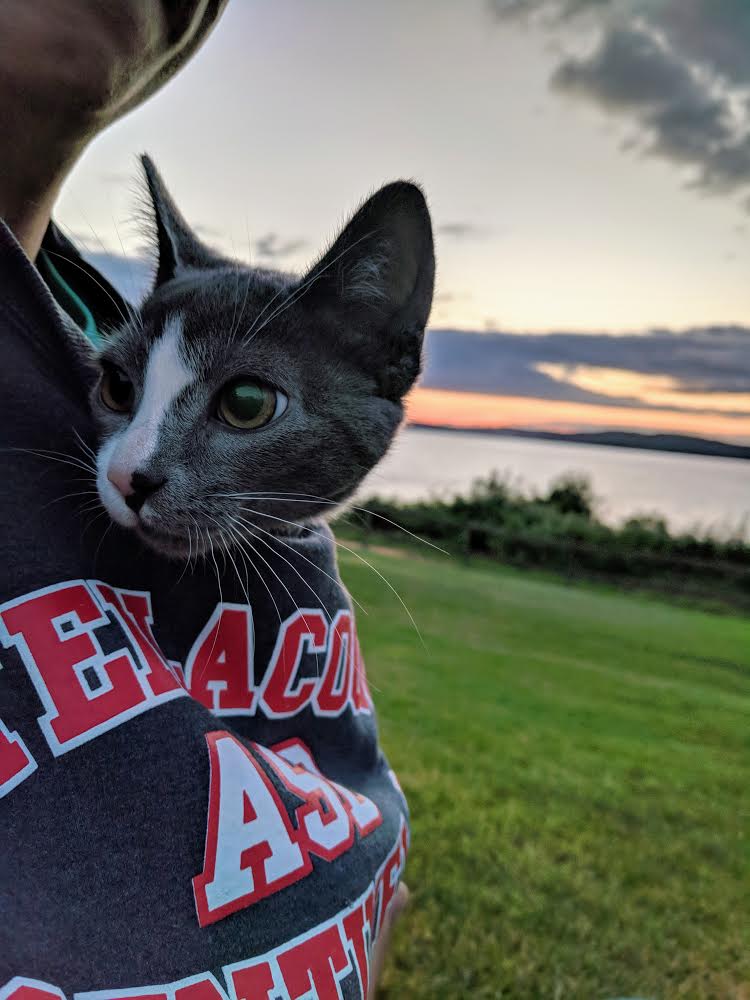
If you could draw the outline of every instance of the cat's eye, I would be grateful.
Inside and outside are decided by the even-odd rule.
[[[279,391],[249,379],[237,379],[224,387],[220,394],[217,407],[217,414],[222,421],[235,428],[247,430],[260,428],[283,413],[287,405],[287,398]]]
[[[129,412],[132,408],[134,397],[134,390],[133,383],[122,370],[115,366],[107,366],[103,371],[100,388],[100,397],[104,405],[115,412]]]

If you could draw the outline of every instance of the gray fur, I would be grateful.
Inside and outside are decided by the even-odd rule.
[[[224,259],[201,244],[177,210],[150,159],[143,160],[153,206],[159,258],[155,285],[135,320],[114,331],[101,352],[100,363],[120,367],[134,383],[136,413],[151,346],[162,334],[169,315],[182,318],[181,356],[195,378],[172,402],[160,428],[157,445],[145,467],[133,471],[163,485],[148,498],[133,529],[151,546],[167,554],[183,556],[209,543],[232,547],[231,517],[276,532],[284,528],[279,518],[301,525],[336,508],[325,502],[291,502],[288,494],[343,503],[387,451],[403,417],[403,397],[420,373],[423,334],[432,301],[434,261],[429,213],[420,189],[407,181],[387,185],[365,202],[326,253],[303,277],[255,268]],[[226,382],[245,374],[281,391],[290,401],[283,415],[260,429],[240,432],[221,423],[213,416],[217,395]],[[98,386],[91,398],[100,433],[100,450],[130,422],[132,414],[113,413],[102,403]],[[264,493],[279,499],[240,499],[220,495],[232,493]]]

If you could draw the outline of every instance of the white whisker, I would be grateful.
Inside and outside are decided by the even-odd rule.
[[[406,613],[415,630],[422,646],[427,649],[418,626],[410,610],[397,590],[379,570],[358,553],[334,537],[334,544],[351,554],[375,573],[388,587],[396,597]],[[242,509],[252,514],[288,524],[294,527],[299,527],[295,523],[286,519],[248,508],[244,506]],[[325,539],[329,536],[321,532],[306,526],[306,530]]]
[[[244,347],[270,322],[299,300],[312,285],[331,267],[342,257],[353,249],[365,239],[373,235],[375,230],[364,234],[340,252],[319,271],[301,285],[296,288],[284,302],[266,318],[262,324],[253,332],[254,327],[260,317],[261,313],[247,332],[243,341]]]
[[[449,557],[451,555],[446,550],[383,515],[364,507],[344,502],[336,501],[310,494],[277,492],[273,493],[236,493],[214,494],[218,497],[255,500],[277,500],[290,503],[311,503],[318,502],[326,505],[341,506],[343,511],[352,510],[364,513],[377,518],[398,529],[421,543]]]
[[[341,586],[341,582],[337,578],[330,574],[308,557],[284,539],[261,527],[260,525],[253,523],[252,528],[263,533],[294,553],[314,568],[333,583],[337,587]],[[350,594],[352,601],[363,614],[369,614],[366,608]],[[241,519],[243,523],[248,524],[250,523]],[[282,558],[281,553],[276,553]]]
[[[302,620],[308,630],[312,632],[308,623],[298,604],[295,600],[291,592],[283,580],[272,566],[258,550],[249,542],[248,543],[252,551],[257,555],[273,574],[286,592],[294,608],[302,613]],[[315,653],[317,674],[320,678],[320,669],[319,654]],[[243,525],[247,527],[246,522],[231,518],[234,523]]]
[[[276,550],[273,545],[265,539],[255,534],[256,526],[247,521],[242,521],[255,539],[271,551],[285,563],[289,566],[307,588],[313,595],[331,620],[333,616],[330,610],[322,599],[320,595],[311,585],[293,564],[290,560]]]

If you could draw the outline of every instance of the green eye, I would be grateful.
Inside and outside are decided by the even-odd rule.
[[[287,401],[285,396],[276,390],[247,379],[239,379],[225,386],[220,395],[217,410],[219,418],[224,422],[238,429],[254,429],[264,426],[286,409]]]

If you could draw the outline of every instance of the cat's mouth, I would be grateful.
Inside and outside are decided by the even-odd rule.
[[[101,501],[114,522],[132,532],[150,549],[168,558],[179,560],[215,559],[228,553],[263,551],[276,540],[298,538],[306,534],[306,524],[322,517],[327,520],[339,507],[339,494],[335,492],[320,504],[318,498],[303,494],[281,497],[260,495],[251,501],[254,509],[250,510],[241,503],[243,495],[236,495],[236,505],[210,505],[208,496],[197,500],[193,509],[154,505],[149,498],[142,506],[129,504],[100,469],[97,481]]]
[[[189,552],[195,551],[196,555],[201,554],[197,534],[194,541],[185,534],[173,531],[140,520],[134,530],[152,547],[164,554],[176,557],[187,557]]]

